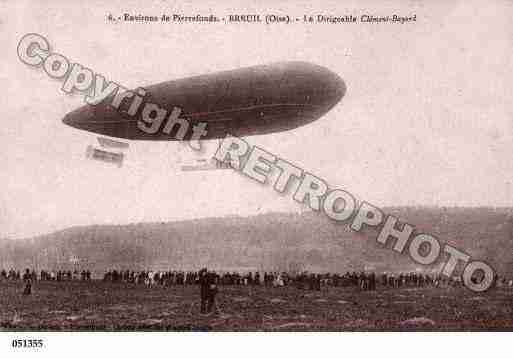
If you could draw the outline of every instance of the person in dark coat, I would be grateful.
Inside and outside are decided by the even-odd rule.
[[[206,268],[203,268],[199,273],[200,294],[201,300],[201,313],[210,313],[214,306],[215,302],[215,298],[217,294],[217,275],[213,272],[208,272]]]
[[[205,314],[211,312],[215,304],[215,298],[217,294],[218,290],[217,285],[217,276],[215,272],[209,272],[205,267],[198,272],[200,289],[201,309],[201,313]]]
[[[198,272],[199,278],[200,291],[201,307],[201,313],[206,313],[206,312],[208,297],[209,286],[208,281],[207,270],[208,269],[204,268]]]
[[[217,294],[218,290],[217,283],[217,276],[215,272],[207,272],[208,287],[207,302],[207,311],[208,313],[212,312],[212,310],[215,304],[215,298]]]
[[[371,272],[369,276],[369,290],[375,290],[376,288],[376,276],[374,272]]]
[[[31,295],[32,285],[32,280],[31,275],[29,269],[26,269],[25,273],[23,274],[23,278],[22,278],[25,283],[25,287],[23,293],[23,295]]]

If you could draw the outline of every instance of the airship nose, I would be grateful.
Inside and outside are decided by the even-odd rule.
[[[94,113],[93,109],[89,106],[84,106],[66,115],[62,120],[63,123],[71,127],[83,130],[91,130],[92,119],[94,118]]]
[[[65,116],[62,120],[63,123],[71,127],[74,127],[73,123],[73,119],[72,118],[69,114]]]
[[[110,106],[96,105],[86,105],[75,110],[66,115],[62,120],[63,123],[71,127],[89,132],[108,136],[117,137],[122,136],[123,138],[127,138],[130,124],[130,120],[123,117],[123,115]]]

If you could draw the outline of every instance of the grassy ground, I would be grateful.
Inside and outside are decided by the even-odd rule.
[[[320,293],[292,288],[238,287],[221,287],[218,296],[218,312],[208,315],[199,314],[199,288],[195,286],[163,288],[149,288],[122,283],[108,283],[94,281],[89,283],[78,282],[36,283],[31,296],[22,296],[23,287],[22,283],[0,283],[0,330],[154,330],[237,331],[291,331],[418,330],[513,330],[513,290],[509,288],[499,288],[483,294],[477,294],[461,288],[425,288],[379,289],[374,292],[361,292],[353,288],[324,288]]]

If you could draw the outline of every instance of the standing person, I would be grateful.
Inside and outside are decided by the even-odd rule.
[[[254,285],[260,285],[260,274],[261,273],[257,272],[256,271],[254,281]]]
[[[374,272],[371,272],[369,276],[369,290],[375,290],[376,288],[376,276]]]
[[[200,289],[201,308],[200,310],[202,314],[206,313],[209,294],[209,286],[208,273],[206,268],[203,268],[198,272]]]
[[[32,281],[31,274],[29,270],[30,269],[26,269],[25,273],[23,274],[23,278],[22,278],[25,283],[25,287],[23,293],[23,295],[31,295],[32,287]]]
[[[208,286],[207,307],[207,311],[208,313],[212,312],[212,310],[215,304],[215,298],[217,294],[218,290],[217,285],[217,276],[215,272],[209,272],[207,274],[208,282]]]

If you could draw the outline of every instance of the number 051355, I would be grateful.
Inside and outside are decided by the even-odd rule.
[[[43,340],[41,339],[13,339],[11,344],[13,348],[42,348],[43,346]]]

